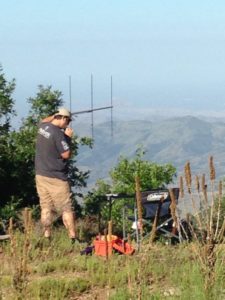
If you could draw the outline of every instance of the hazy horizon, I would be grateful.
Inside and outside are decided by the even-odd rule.
[[[124,118],[136,115],[147,117],[151,112],[174,115],[194,114],[225,117],[225,60],[224,56],[225,40],[225,2],[219,0],[215,2],[208,0],[192,1],[143,0],[139,1],[131,0],[104,2],[100,0],[68,1],[51,0],[47,1],[9,0],[2,3],[1,7],[0,34],[1,38],[0,51],[0,63],[8,80],[15,78],[17,84],[15,93],[16,105],[19,119],[25,116],[28,110],[27,99],[36,95],[38,85],[51,86],[55,89],[62,91],[65,102],[65,106],[69,106],[69,76],[71,76],[72,88],[72,110],[78,110],[90,108],[90,78],[92,73],[94,80],[94,107],[110,105],[110,77],[113,76],[113,100],[116,114],[120,115]]]

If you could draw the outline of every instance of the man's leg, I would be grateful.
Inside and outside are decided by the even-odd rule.
[[[51,210],[47,209],[48,208],[43,208],[41,211],[41,222],[43,226],[44,230],[44,237],[49,238],[50,238],[51,234],[52,217],[52,213]]]
[[[64,225],[66,228],[68,232],[68,234],[72,242],[79,239],[76,239],[75,224],[75,218],[72,206],[72,203],[70,187],[69,183],[66,181],[61,180],[57,179],[54,179],[54,189],[51,196],[52,196],[54,204],[54,208],[55,207],[57,212],[61,212]]]
[[[75,238],[76,237],[75,228],[75,221],[74,212],[72,211],[65,211],[64,213],[63,211],[62,217],[64,225],[68,231],[68,234],[71,239]]]
[[[53,210],[52,212],[53,207],[52,200],[51,196],[49,192],[49,178],[43,176],[37,175],[36,176],[36,186],[40,201],[41,211],[41,222],[43,226],[44,230],[44,236],[48,239],[51,235],[51,227],[53,219]]]

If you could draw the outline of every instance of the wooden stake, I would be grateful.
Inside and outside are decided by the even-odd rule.
[[[135,178],[135,183],[136,199],[137,203],[138,219],[138,225],[140,228],[140,233],[142,237],[143,234],[143,230],[142,213],[142,203],[141,198],[140,183],[140,179],[137,175]]]

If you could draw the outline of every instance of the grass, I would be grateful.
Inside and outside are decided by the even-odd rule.
[[[86,280],[80,277],[72,278],[66,278],[63,276],[57,275],[57,277],[48,277],[39,279],[30,283],[29,287],[28,285],[27,295],[29,299],[56,299],[60,300],[63,299],[67,299],[73,296],[78,295],[88,290],[90,286],[90,283]]]
[[[107,259],[96,255],[88,256],[81,256],[80,251],[88,245],[80,244],[71,245],[65,230],[59,227],[53,232],[53,239],[50,243],[40,237],[40,230],[34,226],[29,210],[25,210],[23,215],[24,219],[24,231],[16,231],[11,220],[9,230],[11,241],[1,243],[0,260],[0,300],[27,299],[31,300],[62,299],[132,300],[149,300],[174,299],[187,300],[191,299],[204,300],[225,299],[225,271],[224,266],[225,256],[224,235],[225,231],[224,200],[222,193],[222,182],[219,183],[218,194],[214,192],[215,174],[212,157],[210,157],[210,188],[208,192],[205,182],[205,175],[202,176],[201,192],[199,178],[196,176],[196,188],[201,204],[204,208],[200,214],[196,211],[188,221],[188,228],[192,236],[188,241],[174,245],[170,244],[166,245],[153,239],[142,243],[141,250],[130,256],[114,254]],[[193,190],[190,164],[186,163],[185,170],[186,189],[195,210],[196,206]],[[171,212],[175,226],[178,224],[175,201],[171,192],[172,205]],[[183,180],[181,177],[180,184],[181,196],[183,193]],[[208,205],[211,194],[210,206]]]
[[[31,235],[30,247],[25,255],[27,255],[26,272],[18,273],[23,275],[19,282],[20,289],[16,290],[18,286],[14,282],[17,268],[12,259],[12,251],[9,242],[2,243],[2,252],[0,256],[0,299],[98,299],[121,300],[132,299],[209,299],[204,286],[204,277],[199,263],[193,251],[193,243],[182,244],[174,246],[155,243],[149,250],[149,245],[143,245],[141,252],[136,252],[133,256],[114,255],[108,260],[94,255],[90,256],[81,256],[80,251],[85,245],[77,245],[71,247],[64,229],[58,228],[54,233],[54,237],[50,245],[44,243],[34,228]],[[215,282],[211,289],[211,299],[224,299],[225,293],[225,272],[221,266],[225,250],[221,246],[218,252],[218,262],[215,273]],[[24,248],[22,241],[25,237],[24,233],[18,232],[13,236],[18,247]],[[17,248],[18,262],[24,253]],[[27,284],[20,283],[23,278]]]

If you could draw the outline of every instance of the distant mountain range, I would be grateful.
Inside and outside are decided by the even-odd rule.
[[[137,148],[141,145],[146,152],[144,159],[161,164],[170,163],[176,167],[178,176],[183,175],[184,164],[190,160],[193,175],[201,175],[205,173],[207,178],[209,171],[209,157],[211,154],[214,158],[217,179],[222,179],[225,175],[225,123],[214,120],[213,122],[190,116],[169,119],[150,121],[137,120],[133,121],[118,121],[114,122],[113,133],[113,137],[111,137],[110,126],[110,122],[99,124],[94,127],[94,146],[92,150],[87,147],[80,148],[77,163],[78,167],[91,170],[91,175],[89,181],[89,186],[93,186],[95,182],[98,178],[108,179],[109,170],[117,164],[118,158],[122,155],[129,158],[134,156]],[[77,123],[74,128],[79,136],[90,136],[90,124],[81,124]]]

